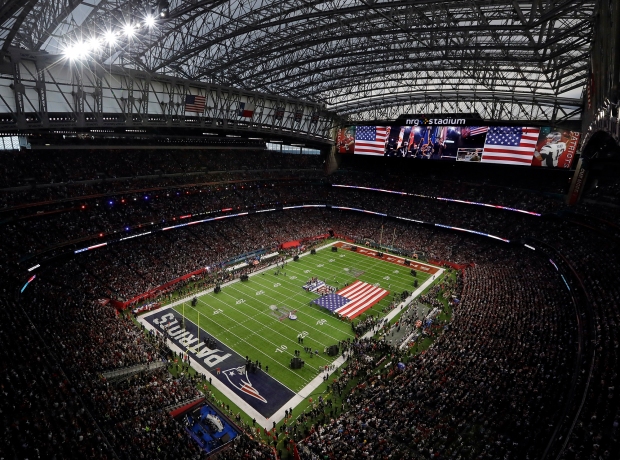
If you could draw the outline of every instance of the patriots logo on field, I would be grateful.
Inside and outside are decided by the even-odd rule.
[[[245,366],[235,367],[222,372],[226,377],[231,385],[236,388],[242,392],[259,400],[265,403],[269,402],[252,386],[249,380]]]

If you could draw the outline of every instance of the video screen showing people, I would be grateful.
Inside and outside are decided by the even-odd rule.
[[[497,126],[365,126],[348,126],[339,130],[336,145],[337,151],[342,154],[348,154],[431,160],[505,164],[559,168],[570,168],[575,155],[580,136],[578,132],[555,130],[549,127]]]

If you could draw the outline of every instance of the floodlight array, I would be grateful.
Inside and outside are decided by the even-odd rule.
[[[67,45],[62,52],[65,58],[73,61],[82,60],[100,53],[107,48],[110,49],[116,45],[123,39],[130,40],[136,36],[140,30],[146,30],[154,28],[157,24],[157,17],[151,14],[144,16],[142,21],[133,22],[128,22],[115,29],[109,29],[100,35],[91,37],[83,40],[79,39],[74,42]]]

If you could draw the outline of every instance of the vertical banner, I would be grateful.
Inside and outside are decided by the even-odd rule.
[[[576,204],[579,200],[587,179],[587,163],[585,163],[583,158],[580,158],[578,162],[577,167],[572,179],[569,191],[567,198],[567,204],[571,206]]]

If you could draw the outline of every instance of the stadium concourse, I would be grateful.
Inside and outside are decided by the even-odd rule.
[[[564,184],[564,176],[535,184],[510,174],[510,188],[482,182],[477,173],[420,178],[405,172],[342,171],[325,179],[314,157],[257,154],[274,165],[267,171],[239,171],[257,153],[226,153],[227,170],[203,176],[191,172],[202,162],[220,162],[221,153],[197,153],[187,165],[172,151],[151,167],[164,170],[185,164],[181,178],[164,179],[136,154],[123,154],[124,165],[141,165],[143,177],[79,183],[78,178],[95,178],[95,172],[119,160],[80,153],[71,164],[63,151],[47,155],[46,185],[22,190],[3,189],[2,288],[1,329],[3,378],[1,407],[4,425],[0,447],[3,458],[200,458],[206,455],[186,434],[184,424],[168,415],[172,409],[203,397],[237,425],[241,434],[217,458],[445,458],[539,458],[555,433],[575,423],[560,458],[618,458],[618,288],[620,253],[603,226],[592,232],[600,208],[592,202],[569,213],[555,196]],[[203,266],[213,266],[257,249],[274,250],[283,242],[324,234],[329,230],[369,247],[387,239],[397,253],[422,260],[446,261],[460,267],[443,292],[460,300],[454,307],[452,321],[427,331],[435,343],[425,351],[391,345],[387,339],[401,326],[408,335],[418,329],[412,321],[386,325],[370,319],[354,324],[360,338],[350,342],[341,370],[330,375],[329,390],[302,409],[285,412],[274,431],[257,433],[250,420],[232,411],[204,376],[188,371],[188,365],[178,361],[161,338],[144,333],[128,315],[118,313],[109,300],[123,302]],[[271,209],[276,204],[329,204],[333,206],[283,210],[222,219],[118,241],[118,235],[141,235],[152,221],[168,227],[184,215],[211,212],[217,216],[232,213],[221,209]],[[157,293],[149,302],[186,296],[232,279],[226,270],[213,270]],[[5,154],[4,165],[22,163],[2,176],[5,184],[16,185],[25,174],[35,175],[40,162],[36,155]],[[434,199],[429,196],[495,204],[527,210],[543,216]],[[537,250],[444,227],[471,229],[515,241],[522,239]],[[393,195],[385,192],[334,187],[334,183],[424,194],[428,197]],[[337,205],[420,220],[423,224],[332,207]],[[37,262],[36,277],[17,297],[26,280],[22,273]],[[436,290],[418,300],[429,308],[439,305]],[[110,372],[128,373],[126,380],[108,382]],[[74,255],[74,251],[103,243],[107,245]],[[618,221],[613,212],[607,212],[609,226]]]

